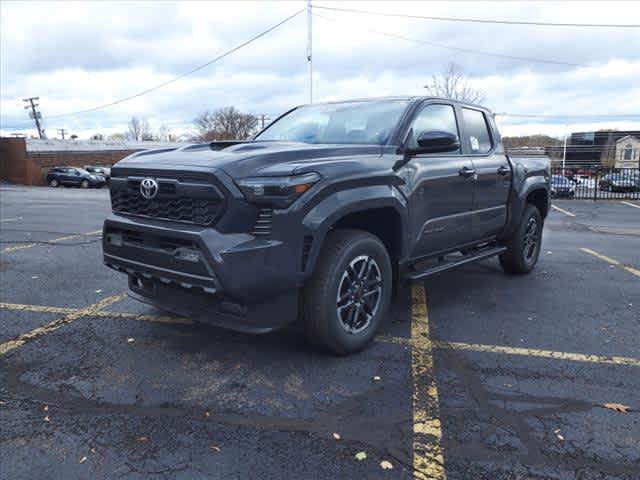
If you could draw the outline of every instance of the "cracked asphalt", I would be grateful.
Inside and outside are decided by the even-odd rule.
[[[550,479],[601,480],[640,479],[640,275],[640,209],[618,202],[554,201],[573,217],[554,209],[546,222],[540,264],[530,276],[505,277],[495,258],[430,278],[417,286],[424,288],[430,339],[428,349],[419,349],[412,335],[412,285],[403,286],[377,341],[360,354],[340,359],[313,351],[294,329],[256,337],[176,320],[120,294],[126,291],[126,277],[102,266],[99,230],[109,210],[107,190],[52,189],[1,185],[0,194],[0,479],[221,479],[430,478],[416,469],[416,403],[413,392],[435,384],[438,402],[429,405],[441,426],[441,438],[428,436],[426,442],[438,443],[444,458],[443,479]],[[412,369],[412,363],[422,355],[432,355],[426,369]],[[626,414],[604,406],[613,402],[628,407]],[[380,461],[390,461],[394,469],[382,470]],[[359,462],[353,455],[365,451],[368,459]]]

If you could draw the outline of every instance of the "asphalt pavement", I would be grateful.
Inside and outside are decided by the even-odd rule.
[[[340,358],[314,351],[294,330],[254,336],[194,324],[188,319],[175,318],[126,297],[126,277],[102,265],[100,227],[109,210],[108,190],[53,189],[2,185],[0,195],[0,479],[246,479],[407,478],[631,480],[640,476],[640,202],[557,200],[546,223],[540,262],[532,275],[512,277],[503,274],[495,258],[402,287],[377,340],[361,354]]]

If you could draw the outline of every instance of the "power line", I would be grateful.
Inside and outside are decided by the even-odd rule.
[[[77,115],[96,111],[116,105],[144,95],[173,83],[185,77],[203,69],[221,60],[248,45],[268,34],[306,10],[307,9],[301,9],[274,25],[233,48],[198,66],[171,79],[137,93],[117,100],[112,102],[87,109],[61,114],[49,116],[46,118],[51,119]]]
[[[542,63],[578,67],[592,67],[592,65],[583,64],[560,61],[536,58],[532,57],[517,56],[467,48],[457,47],[409,37],[402,35],[369,28],[358,25],[363,30],[389,37],[416,43],[428,45],[434,47],[462,52],[509,59],[537,63]],[[317,13],[312,14],[325,20],[341,23],[345,23],[340,20],[324,16]]]
[[[390,17],[396,17],[436,21],[473,23],[494,24],[519,25],[555,27],[567,27],[624,28],[639,28],[640,24],[603,24],[581,23],[566,23],[544,22],[487,19],[452,17],[431,16],[378,12],[366,10],[332,7],[320,6],[313,3],[313,8],[333,11]]]

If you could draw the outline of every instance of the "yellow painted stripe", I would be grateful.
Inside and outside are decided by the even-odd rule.
[[[47,313],[51,313],[66,314],[75,312],[79,309],[70,308],[33,305],[18,304],[10,303],[6,303],[0,302],[0,309],[4,309],[21,311],[25,311]]]
[[[446,480],[446,475],[444,465],[444,458],[441,446],[442,432],[439,414],[439,402],[432,351],[432,343],[430,338],[428,313],[424,288],[421,283],[417,283],[412,286],[411,293],[412,298],[411,329],[412,356],[413,400],[413,460],[414,478],[425,479]]]
[[[576,215],[573,213],[563,209],[553,204],[552,203],[552,208],[571,217],[575,217]]]
[[[575,353],[515,347],[457,342],[434,341],[434,347],[440,349],[448,349],[479,352],[494,353],[552,359],[601,364],[625,365],[629,366],[640,367],[640,359],[628,357],[616,356],[607,356]]]
[[[90,316],[99,317],[119,318],[158,323],[180,324],[189,325],[194,323],[191,319],[172,316],[142,314],[138,314],[126,312],[114,312],[101,310],[92,312]],[[0,309],[4,309],[18,311],[26,311],[42,313],[49,313],[68,314],[80,312],[82,309],[33,305],[6,303],[0,302]]]
[[[580,250],[593,256],[610,264],[621,268],[636,276],[640,277],[640,270],[628,265],[623,264],[616,260],[599,253],[591,249],[587,248],[580,248]]]
[[[635,204],[631,202],[625,201],[621,201],[621,203],[626,205],[640,209],[640,205]]]
[[[117,295],[113,295],[83,309],[79,309],[72,312],[63,317],[48,324],[21,335],[14,339],[0,344],[0,355],[3,355],[23,345],[33,339],[56,330],[63,326],[68,324],[84,316],[90,316],[109,305],[121,300],[127,296],[127,293],[122,293]]]
[[[4,248],[0,253],[8,253],[19,250],[31,248],[37,245],[35,243],[31,243],[29,244],[25,244],[8,247]]]
[[[47,243],[57,243],[69,240],[73,240],[87,236],[97,235],[102,233],[102,230],[97,230],[95,231],[79,234],[70,235],[62,237],[55,238],[51,240],[47,241]],[[27,243],[29,244],[16,245],[16,246],[4,248],[0,253],[8,253],[19,250],[24,249],[35,247],[39,243]]]

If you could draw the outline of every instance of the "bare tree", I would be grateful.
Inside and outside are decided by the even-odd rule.
[[[204,141],[221,140],[246,139],[254,133],[258,124],[258,118],[251,114],[241,112],[231,105],[213,112],[206,111],[195,119],[195,123],[198,133],[199,138]]]
[[[433,75],[430,83],[424,86],[429,95],[467,102],[474,103],[482,103],[485,98],[484,92],[472,87],[468,79],[457,65],[451,63],[443,73],[437,75]]]
[[[130,120],[128,124],[128,128],[127,137],[131,140],[140,141],[149,140],[153,140],[154,138],[151,132],[148,121],[144,118],[133,116]]]

